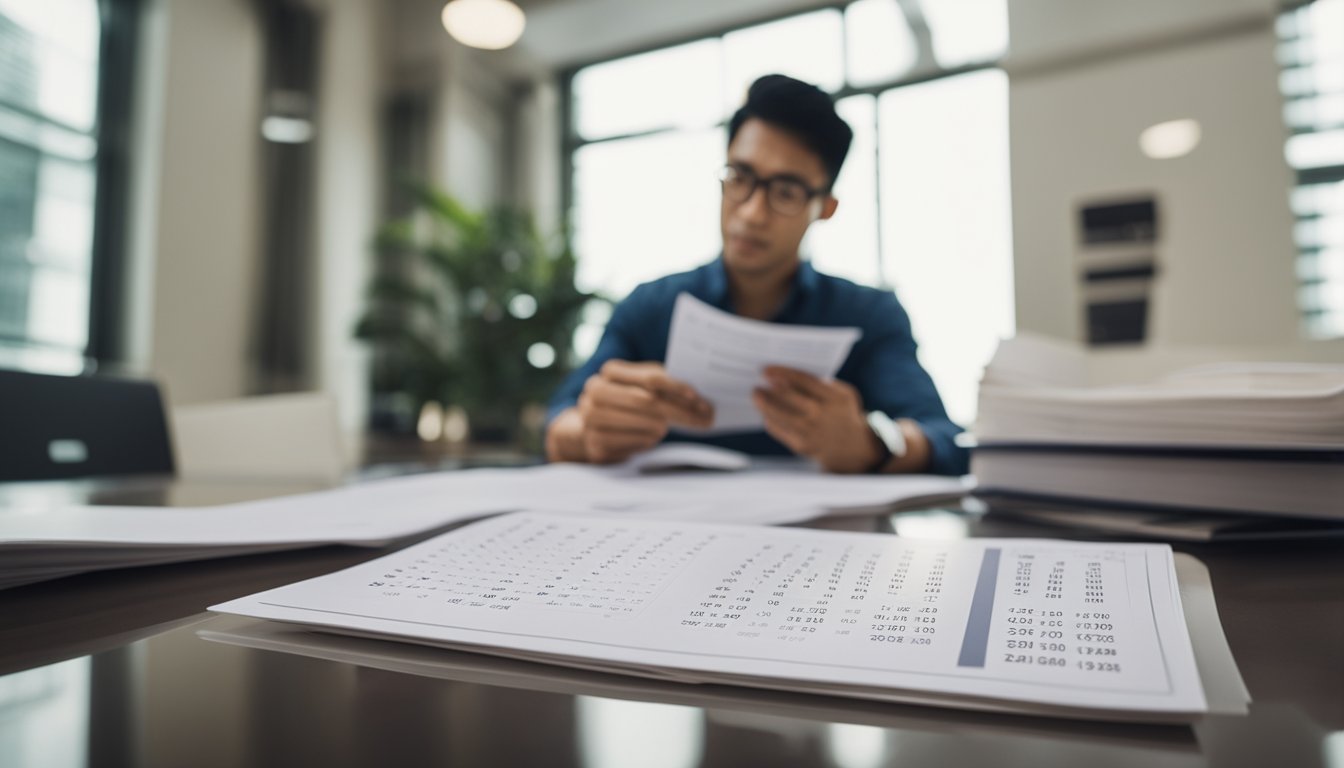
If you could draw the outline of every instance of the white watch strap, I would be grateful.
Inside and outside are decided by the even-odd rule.
[[[872,411],[867,414],[867,422],[874,433],[890,453],[892,457],[901,458],[907,454],[908,447],[903,430],[900,425],[883,412],[879,411]]]

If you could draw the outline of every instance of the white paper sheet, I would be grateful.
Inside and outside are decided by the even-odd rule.
[[[643,473],[651,473],[684,470],[738,471],[748,469],[751,465],[751,457],[746,454],[716,446],[693,443],[664,443],[652,449],[638,453],[625,462],[626,466]]]
[[[837,512],[866,511],[914,499],[955,496],[969,489],[966,479],[932,476],[840,476],[823,474],[806,465],[765,464],[765,468],[720,475],[685,473],[642,475],[630,467],[608,468],[574,464],[554,464],[529,468],[456,471],[379,480],[331,490],[221,506],[192,508],[76,506],[54,509],[6,509],[0,524],[0,553],[30,546],[68,545],[217,546],[341,543],[379,544],[460,521],[523,509],[565,505],[568,509],[687,516],[736,522],[786,522]]]
[[[374,481],[338,489],[214,507],[19,507],[0,510],[0,589],[99,569],[136,566],[327,544],[379,546],[487,515],[565,504],[568,509],[621,517],[712,521],[762,525],[793,523],[828,515],[869,514],[904,505],[940,502],[961,496],[970,489],[969,479],[928,476],[844,477],[824,474],[805,463],[753,462],[749,469],[724,475],[689,472],[643,475],[636,466],[607,467],[561,464],[515,469],[488,469],[449,472]]]
[[[961,699],[1015,701],[1116,712],[1199,713],[1207,709],[1182,611],[1169,546],[1025,540],[914,541],[883,535],[545,515],[522,513],[484,521],[354,568],[215,606],[217,611],[569,664],[670,674],[684,679],[805,688],[861,697],[898,698],[893,692],[926,692]]]
[[[673,313],[666,362],[668,374],[690,384],[715,407],[714,425],[704,433],[740,432],[763,428],[761,416],[752,402],[752,389],[762,384],[762,369],[773,364],[803,371],[823,379],[833,378],[861,334],[860,329],[785,325],[752,320],[725,313],[683,293],[677,298]]]

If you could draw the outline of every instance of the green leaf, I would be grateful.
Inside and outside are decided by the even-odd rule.
[[[483,212],[471,211],[449,195],[426,184],[411,183],[406,188],[418,206],[414,216],[389,221],[379,229],[374,240],[375,268],[368,285],[366,310],[353,332],[374,349],[376,391],[403,393],[418,405],[430,399],[463,407],[476,420],[512,421],[526,403],[544,402],[568,370],[574,332],[587,302],[603,298],[578,290],[574,283],[577,263],[564,231],[543,239],[530,213],[508,206],[495,206]],[[526,360],[528,346],[542,341],[555,347],[558,363],[546,369],[534,369]],[[513,297],[524,292],[537,300],[536,314],[527,319],[514,318],[503,309]],[[488,306],[481,312],[480,299]]]

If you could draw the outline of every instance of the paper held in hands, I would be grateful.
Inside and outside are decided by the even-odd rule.
[[[521,513],[481,522],[344,571],[228,602],[211,610],[372,636],[597,670],[704,683],[723,683],[871,699],[1094,718],[1151,721],[1190,720],[1209,712],[1244,712],[1247,696],[1230,661],[1202,685],[1200,672],[1218,669],[1205,654],[1198,659],[1187,626],[1170,548],[1164,545],[997,539],[911,540],[887,535]],[[1216,615],[1200,621],[1217,628]]]
[[[706,433],[740,432],[763,429],[763,419],[752,402],[752,390],[762,384],[762,370],[768,366],[783,366],[805,372],[822,379],[833,379],[862,333],[859,329],[787,325],[758,321],[735,316],[717,309],[683,292],[677,299],[672,318],[666,362],[667,374],[690,385],[715,406],[714,425],[707,430],[685,430]]]

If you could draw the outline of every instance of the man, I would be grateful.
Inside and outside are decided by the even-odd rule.
[[[753,402],[763,416],[764,432],[708,436],[671,435],[763,455],[795,454],[815,460],[824,470],[840,473],[901,472],[965,473],[968,455],[953,440],[961,430],[949,420],[931,379],[918,363],[908,317],[893,294],[816,272],[799,254],[799,245],[812,222],[832,218],[839,204],[831,192],[851,142],[852,131],[836,114],[829,96],[813,86],[778,74],[754,82],[745,105],[730,120],[727,164],[722,173],[722,257],[705,266],[638,286],[615,310],[595,355],[563,384],[554,398],[545,440],[549,460],[612,463],[659,444],[676,427],[704,428],[713,424],[713,407],[687,384],[670,377],[663,368],[674,301],[683,292],[743,317],[788,324],[861,328],[862,336],[832,382],[792,369],[773,367],[763,371],[765,384],[754,391]]]

